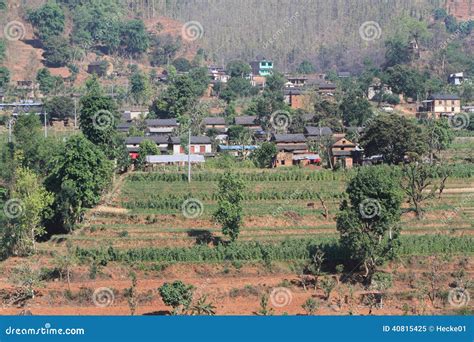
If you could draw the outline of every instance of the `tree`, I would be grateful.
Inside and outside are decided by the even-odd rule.
[[[261,168],[270,168],[277,153],[277,149],[274,143],[270,142],[264,142],[263,144],[252,153],[252,159],[257,166]]]
[[[112,98],[104,95],[96,79],[92,79],[89,85],[89,90],[80,100],[80,112],[79,119],[80,127],[85,137],[95,144],[110,147],[116,134],[116,125],[120,118],[116,105]]]
[[[36,34],[41,40],[45,40],[53,36],[58,36],[63,32],[65,25],[65,16],[63,11],[61,7],[57,4],[53,2],[49,2],[35,10],[28,11],[27,18],[37,30]]]
[[[196,79],[193,79],[191,74],[186,75],[179,75],[157,99],[151,105],[150,110],[157,118],[177,118],[187,113],[197,101],[197,97],[202,95],[205,89],[200,78]]]
[[[408,197],[411,204],[413,204],[416,215],[419,219],[423,218],[424,211],[421,205],[423,202],[436,196],[436,192],[444,190],[445,183],[450,173],[448,169],[440,167],[416,162],[417,163],[411,163],[403,166],[402,171],[403,176],[402,181],[402,187]]]
[[[64,96],[55,96],[57,97],[52,97],[46,100],[44,104],[44,109],[47,114],[49,119],[65,120],[74,116],[74,101],[70,97]]]
[[[401,214],[401,203],[403,199],[403,195],[399,182],[399,176],[394,169],[384,166],[374,166],[359,169],[357,173],[349,182],[346,189],[348,200],[343,200],[337,218],[337,229],[340,235],[340,242],[343,249],[348,253],[352,260],[364,266],[365,270],[364,279],[370,284],[372,275],[376,272],[376,267],[395,255],[395,248],[398,243],[398,237],[400,233],[400,228],[398,224]]]
[[[170,62],[175,56],[181,47],[182,43],[179,37],[174,38],[173,36],[169,35],[161,35],[153,38],[152,45],[152,50],[150,56],[150,62],[152,66],[159,66],[164,65]]]
[[[181,57],[176,59],[175,59],[172,64],[173,64],[177,71],[182,72],[186,72],[190,70],[192,66],[190,62],[185,58]]]
[[[343,114],[343,121],[346,126],[360,126],[364,125],[367,120],[373,116],[373,113],[369,101],[362,96],[362,94],[358,94],[354,91],[350,91],[347,95],[345,95],[340,105],[340,110]]]
[[[315,72],[315,70],[314,66],[310,61],[306,60],[305,60],[301,62],[297,69],[297,72],[303,74],[311,74]]]
[[[382,155],[385,162],[392,164],[397,164],[403,162],[406,156],[417,157],[421,156],[427,151],[426,138],[421,127],[410,121],[404,117],[397,115],[379,115],[373,119],[365,130],[360,140],[360,142],[364,148],[367,156]]]
[[[9,69],[4,66],[0,66],[0,88],[2,88],[8,85],[10,81],[10,73]]]
[[[248,79],[237,77],[235,77],[230,79],[227,83],[225,88],[220,92],[219,97],[226,101],[228,104],[232,101],[237,99],[237,97],[246,97],[251,95],[255,95],[257,88],[253,87]]]
[[[232,77],[240,77],[242,78],[246,76],[251,72],[251,68],[249,64],[248,63],[241,60],[235,60],[230,62],[229,62],[226,67],[227,73]]]
[[[137,161],[139,167],[143,167],[145,164],[146,160],[146,156],[151,155],[159,155],[160,151],[157,145],[154,141],[145,139],[140,143],[139,148],[139,157]]]
[[[53,195],[46,190],[41,183],[37,175],[28,168],[18,167],[15,172],[15,182],[10,193],[10,200],[5,203],[4,208],[5,214],[9,219],[1,241],[2,255],[7,256],[13,255],[20,256],[25,256],[36,252],[36,246],[35,242],[36,238],[44,234],[45,230],[42,224],[43,219],[47,218],[49,213],[47,209],[53,202]]]
[[[52,229],[56,229],[68,232],[72,230],[83,213],[84,208],[90,208],[98,203],[104,191],[110,184],[113,169],[112,164],[106,157],[100,148],[96,146],[82,135],[74,135],[67,140],[65,147],[61,154],[55,157],[52,161],[48,176],[45,181],[46,188],[55,194],[54,210],[55,214],[53,221]]]
[[[43,56],[45,60],[45,65],[52,67],[62,67],[66,65],[71,60],[72,54],[69,41],[65,38],[61,36],[53,36],[46,39],[43,44],[43,50],[44,48]]]
[[[172,314],[180,314],[187,311],[191,304],[192,303],[194,286],[188,285],[179,280],[172,283],[165,283],[159,288],[159,292],[165,305],[172,306],[173,310]]]
[[[58,76],[53,76],[48,69],[44,68],[42,68],[37,72],[36,79],[38,81],[40,90],[43,94],[47,94],[56,93],[61,86],[62,86],[63,82],[62,78]]]
[[[424,126],[425,134],[428,138],[428,146],[430,154],[430,163],[433,163],[434,156],[434,152],[440,153],[443,150],[447,149],[454,140],[454,133],[449,124],[448,120],[444,119],[437,120],[433,120],[429,119],[431,120],[426,121]]]
[[[126,294],[127,300],[131,314],[133,317],[135,314],[136,310],[138,306],[137,279],[136,273],[132,272],[129,275],[131,279],[131,287],[127,289],[126,290]]]
[[[243,199],[243,192],[245,188],[244,182],[239,178],[229,172],[226,172],[219,181],[217,199],[218,205],[217,209],[214,213],[213,216],[216,221],[222,225],[222,230],[223,234],[229,236],[231,241],[235,241],[240,233],[240,227],[242,223],[242,206],[241,202]]]
[[[121,28],[120,33],[120,47],[123,53],[127,54],[131,56],[136,56],[140,55],[145,52],[149,47],[149,38],[142,20],[130,20],[124,24]]]
[[[150,98],[151,94],[151,88],[149,79],[147,75],[141,71],[136,71],[131,75],[130,80],[130,92],[135,103],[140,104],[144,104],[148,102]]]

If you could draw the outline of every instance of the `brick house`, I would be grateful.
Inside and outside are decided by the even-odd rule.
[[[212,154],[212,146],[210,138],[205,136],[191,136],[190,153],[193,154],[198,154],[205,155]],[[169,137],[169,148],[172,152],[173,155],[187,154],[184,148],[181,144],[181,137]]]

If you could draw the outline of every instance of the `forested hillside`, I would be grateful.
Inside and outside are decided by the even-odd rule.
[[[295,66],[304,59],[310,60],[322,71],[336,65],[339,69],[351,69],[362,64],[364,57],[370,57],[378,62],[383,60],[382,50],[384,39],[393,29],[394,20],[401,15],[409,15],[426,20],[430,17],[433,8],[444,6],[444,0],[361,0],[245,0],[241,1],[227,0],[153,0],[154,4],[144,1],[128,1],[129,7],[135,9],[135,13],[145,16],[163,14],[185,22],[193,20],[202,23],[204,34],[200,44],[208,51],[216,55],[218,60],[234,58],[252,58],[259,54],[275,60],[280,67],[285,69]],[[359,34],[359,28],[365,21],[376,21],[380,26],[382,33],[379,39],[369,42],[362,40]]]

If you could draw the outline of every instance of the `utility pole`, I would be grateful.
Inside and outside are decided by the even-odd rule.
[[[75,96],[74,97],[74,129],[77,129],[77,100]]]
[[[44,112],[44,130],[45,138],[47,138],[47,114],[48,113]]]
[[[12,127],[13,119],[11,118],[9,118],[8,123],[8,142],[11,143],[12,143]]]
[[[190,159],[191,149],[191,130],[189,127],[188,134],[188,181],[190,184],[191,180],[191,163]]]

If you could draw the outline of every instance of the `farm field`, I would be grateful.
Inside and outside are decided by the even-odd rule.
[[[367,291],[355,281],[360,265],[348,265],[342,270],[337,267],[345,258],[338,246],[335,218],[347,181],[354,171],[329,172],[324,170],[284,169],[260,171],[255,169],[237,170],[247,185],[243,201],[244,223],[238,242],[230,249],[218,244],[223,238],[219,226],[211,219],[217,203],[215,196],[220,170],[194,170],[192,182],[188,184],[185,173],[169,169],[164,172],[135,172],[124,175],[119,179],[114,192],[99,206],[88,213],[78,229],[71,235],[56,235],[49,241],[38,245],[39,254],[31,262],[41,265],[46,279],[35,300],[28,307],[33,313],[44,314],[129,314],[125,291],[131,285],[128,275],[131,270],[137,273],[139,298],[138,314],[165,314],[170,311],[161,300],[157,290],[163,283],[179,279],[196,287],[197,293],[204,294],[215,304],[217,314],[253,314],[258,311],[262,296],[276,290],[280,291],[285,305],[274,307],[275,314],[303,314],[302,304],[310,297],[320,302],[317,314],[436,314],[469,312],[469,307],[457,308],[448,304],[448,285],[459,278],[472,279],[474,272],[474,178],[472,166],[460,165],[449,179],[442,194],[424,203],[426,214],[423,220],[416,218],[405,202],[403,206],[401,246],[397,258],[383,266],[382,270],[392,274],[394,284],[385,294],[384,306],[375,308],[366,302]],[[316,248],[321,248],[329,261],[324,272],[338,281],[328,300],[319,284],[315,290],[310,280],[306,290],[300,274],[301,268]],[[72,271],[70,284],[55,275],[54,270],[58,258],[64,258],[70,250],[77,264]],[[106,308],[97,307],[91,300],[92,293],[100,287],[111,288],[114,294],[114,303]],[[437,272],[443,299],[431,303],[425,295],[429,286],[430,272]],[[15,314],[21,309],[14,305],[5,305],[9,298],[4,294],[3,314]],[[10,274],[17,265],[14,257],[2,266]],[[1,286],[7,288],[12,285],[8,278],[3,278]]]

